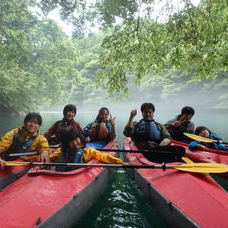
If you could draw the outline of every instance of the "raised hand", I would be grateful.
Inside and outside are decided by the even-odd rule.
[[[112,117],[111,112],[110,114],[109,121],[113,126],[115,123],[115,118],[117,117]]]
[[[130,114],[130,118],[133,119],[137,114],[137,109],[133,109],[135,110],[132,110]]]

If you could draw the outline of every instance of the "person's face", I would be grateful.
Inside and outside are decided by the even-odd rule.
[[[144,109],[144,111],[142,113],[143,119],[147,121],[152,121],[154,117],[154,113],[152,109],[146,109],[148,108]]]
[[[110,113],[106,110],[102,110],[99,115],[99,118],[102,119],[100,120],[104,122],[108,120],[109,114]]]
[[[206,130],[204,130],[199,133],[199,137],[200,136],[208,138],[209,136],[209,131],[205,129]]]
[[[73,111],[68,111],[66,114],[65,118],[68,120],[70,120],[74,119],[74,118],[76,115],[77,114]]]
[[[29,120],[29,121],[25,123],[25,127],[29,133],[33,134],[37,132],[39,130],[40,126],[37,122],[37,120],[35,119],[31,119],[33,120]]]
[[[183,114],[182,116],[182,120],[189,121],[192,119],[192,114]]]
[[[77,138],[71,141],[70,142],[69,144],[70,148],[75,149],[79,149],[81,145],[81,141],[80,138]]]

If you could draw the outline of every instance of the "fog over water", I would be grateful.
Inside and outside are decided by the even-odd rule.
[[[192,119],[196,127],[202,125],[206,126],[210,129],[214,131],[219,135],[225,140],[228,141],[228,131],[226,125],[228,118],[228,111],[226,110],[214,109],[203,105],[205,98],[193,99],[183,99],[181,103],[166,99],[167,100],[162,101],[154,97],[154,99],[145,98],[142,96],[137,100],[139,101],[125,100],[119,101],[108,98],[103,102],[99,100],[94,99],[94,105],[90,104],[86,105],[74,103],[77,107],[76,121],[80,122],[81,126],[84,127],[89,123],[95,120],[99,110],[102,107],[108,107],[113,117],[116,117],[116,125],[117,135],[122,141],[123,137],[123,129],[129,119],[130,111],[137,108],[137,115],[135,118],[136,121],[140,120],[142,117],[140,109],[142,103],[147,102],[152,102],[155,106],[155,110],[154,119],[159,122],[163,124],[169,120],[180,114],[181,110],[184,106],[192,106],[195,110],[195,114]],[[46,121],[50,123],[50,119],[47,119],[49,115],[52,121],[59,119],[63,118],[62,110],[64,106],[62,106],[57,112],[55,116],[49,114],[53,113],[48,110],[41,112],[41,113],[45,114],[44,119],[44,124]],[[198,97],[193,94],[192,96],[193,98]],[[188,100],[189,102],[185,101]]]

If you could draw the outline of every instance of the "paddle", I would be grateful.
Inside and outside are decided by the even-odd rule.
[[[6,166],[21,165],[34,165],[55,166],[65,166],[78,168],[89,167],[94,167],[115,168],[135,168],[148,169],[161,168],[164,170],[167,168],[171,168],[187,172],[204,173],[224,173],[228,172],[228,165],[215,163],[195,163],[183,164],[169,165],[165,164],[147,165],[140,165],[112,164],[87,164],[81,163],[83,164],[73,163],[53,163],[33,162],[34,163],[26,162],[14,162],[16,161],[10,162],[10,161],[5,163]]]
[[[37,155],[37,154],[36,150],[35,152],[31,152],[21,153],[11,153],[13,154],[2,153],[2,155],[1,155],[4,160],[9,160],[14,158],[15,159],[14,157],[29,156],[33,155]]]
[[[151,150],[153,149],[149,150],[133,150],[117,149],[107,149],[99,148],[96,150],[102,151],[113,152],[117,152],[132,153],[151,153],[151,152],[155,153],[168,154],[173,153],[171,154],[175,153],[172,151],[158,150],[155,149]]]
[[[24,156],[37,155],[37,152],[28,152],[26,153],[19,153],[7,154],[8,157],[15,157],[20,156]]]
[[[217,140],[212,139],[203,137],[198,135],[188,133],[184,133],[184,135],[192,139],[203,142],[208,143],[217,142]]]

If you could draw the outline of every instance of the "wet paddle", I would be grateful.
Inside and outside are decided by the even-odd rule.
[[[167,168],[171,168],[187,172],[204,173],[224,173],[228,172],[228,165],[215,163],[195,163],[183,164],[169,165],[165,164],[147,165],[139,165],[111,164],[89,164],[91,163],[86,164],[82,163],[83,164],[73,163],[53,163],[33,162],[34,163],[26,162],[21,162],[9,161],[5,163],[6,166],[21,165],[34,165],[55,166],[65,166],[78,168],[89,167],[94,167],[115,168],[135,168],[148,169],[160,168],[164,170]]]

